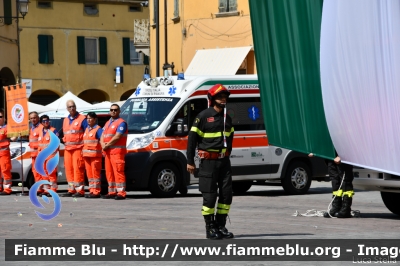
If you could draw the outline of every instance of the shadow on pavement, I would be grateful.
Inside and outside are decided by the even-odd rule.
[[[255,237],[272,236],[280,236],[278,237],[285,236],[300,236],[311,235],[315,235],[313,234],[299,234],[293,233],[295,234],[247,234],[235,235],[235,239],[240,238]]]
[[[361,212],[361,214],[360,218],[374,218],[394,220],[400,220],[400,216],[397,215],[392,213],[365,213]]]

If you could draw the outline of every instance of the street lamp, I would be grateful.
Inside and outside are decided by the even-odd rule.
[[[18,3],[18,8],[23,19],[24,19],[25,16],[28,12],[28,6],[29,0],[19,0]]]
[[[28,3],[30,3],[29,0],[17,0],[18,8],[19,11],[22,17],[18,16],[18,13],[17,14],[17,16],[0,16],[0,24],[4,24],[6,18],[7,19],[14,19],[17,23],[18,21],[18,19],[22,18],[23,20],[28,11]]]

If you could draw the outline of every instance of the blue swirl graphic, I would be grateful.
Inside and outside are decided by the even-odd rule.
[[[52,173],[56,168],[59,162],[59,153],[56,153],[56,154],[53,158],[49,159],[46,165],[47,171],[48,173]]]
[[[56,152],[60,144],[60,141],[56,135],[50,130],[46,133],[50,135],[50,142],[48,146],[39,153],[36,159],[35,164],[35,168],[38,173],[43,176],[47,176],[45,169],[45,163],[48,158],[50,159],[47,161],[46,168],[49,174],[53,172],[56,168],[59,162],[59,153],[57,152],[53,158],[50,157]],[[54,211],[50,214],[45,214],[35,211],[40,218],[44,220],[50,220],[56,217],[60,213],[61,209],[61,201],[57,193],[51,190],[46,191],[52,196],[54,203]],[[52,185],[48,180],[43,180],[34,184],[31,188],[29,192],[29,197],[32,204],[37,207],[42,209],[46,208],[39,202],[37,195],[37,191],[39,190],[40,186],[45,184]],[[51,203],[50,202],[47,196],[42,196],[43,201],[47,204]]]
[[[44,168],[46,159],[48,159],[58,148],[60,144],[60,141],[56,135],[50,130],[48,130],[47,134],[49,134],[50,138],[50,142],[48,146],[39,153],[36,159],[35,164],[35,168],[38,173],[43,176],[47,176],[47,175]],[[58,164],[59,159],[58,155],[58,151],[56,155],[56,156],[48,161],[47,165],[47,169],[49,174],[52,173]],[[57,163],[54,162],[56,157],[57,157]]]
[[[54,209],[52,213],[50,214],[44,214],[37,211],[34,212],[39,216],[37,217],[39,217],[44,220],[50,220],[54,218],[60,213],[61,209],[61,201],[57,193],[51,190],[47,190],[53,198],[54,204]],[[37,207],[42,209],[46,208],[39,202],[37,195],[37,192],[41,185],[47,184],[51,184],[49,181],[45,180],[41,180],[41,181],[35,183],[31,188],[29,192],[29,197],[32,204]],[[42,196],[43,200],[48,204],[49,204],[49,200],[46,196]]]

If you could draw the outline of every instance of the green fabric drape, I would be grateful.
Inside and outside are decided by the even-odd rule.
[[[334,158],[334,149],[327,126],[324,113],[320,80],[319,61],[319,55],[320,35],[323,0],[249,0],[250,12],[258,76],[260,87],[264,119],[270,144],[305,153],[312,152],[318,156],[326,158]]]

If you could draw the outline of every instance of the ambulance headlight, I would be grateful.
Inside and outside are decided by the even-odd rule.
[[[155,133],[153,132],[152,132],[148,134],[140,137],[135,138],[131,141],[127,147],[129,149],[138,149],[146,147],[152,143],[154,141],[155,137]]]
[[[11,160],[12,159],[13,159],[25,153],[26,149],[25,147],[17,147],[19,148],[14,148],[10,149]]]

